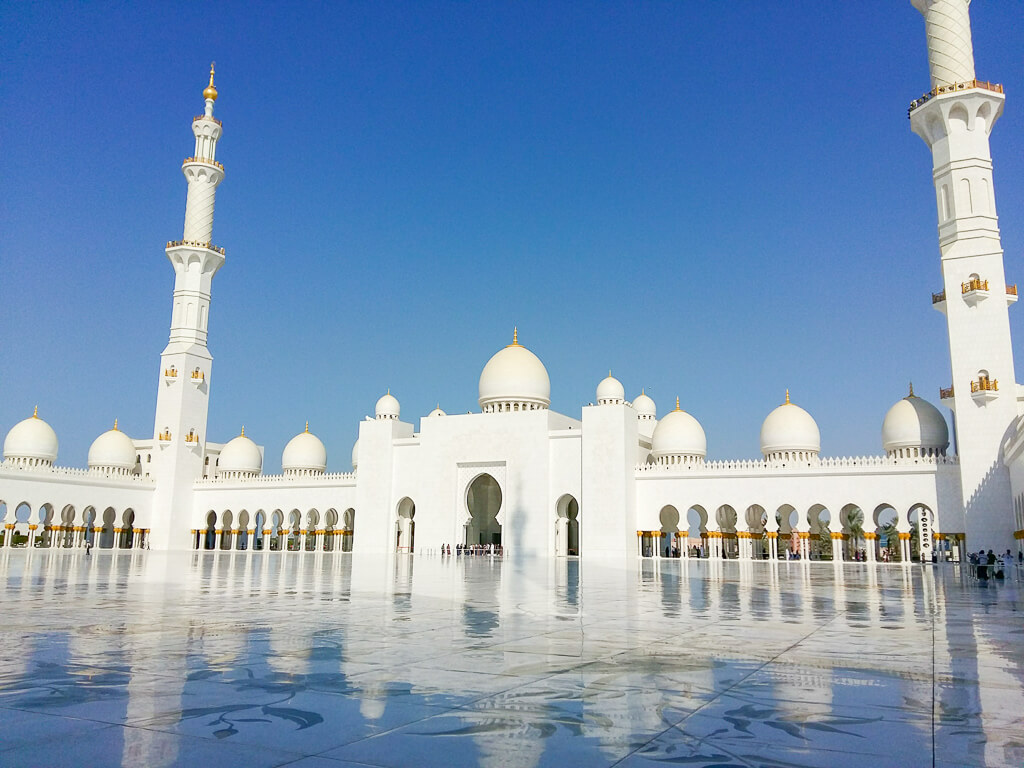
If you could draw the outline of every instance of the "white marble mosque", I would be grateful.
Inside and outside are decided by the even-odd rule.
[[[967,0],[913,0],[924,17],[932,89],[909,105],[910,126],[932,150],[943,286],[932,303],[947,318],[952,386],[941,391],[941,405],[953,411],[955,452],[943,413],[912,391],[882,415],[879,454],[861,457],[823,457],[816,420],[786,394],[762,424],[758,460],[708,461],[705,430],[678,400],[660,408],[643,392],[631,399],[612,375],[597,384],[595,403],[564,414],[552,409],[547,369],[515,333],[481,368],[478,413],[446,414],[439,408],[417,420],[403,420],[398,399],[389,391],[376,402],[374,417],[360,423],[350,473],[328,473],[325,447],[308,428],[283,447],[282,475],[262,474],[264,448],[243,433],[221,444],[207,434],[209,400],[214,377],[207,343],[213,279],[227,259],[225,249],[212,244],[215,195],[226,171],[217,156],[223,125],[213,114],[218,94],[212,66],[203,113],[191,122],[195,146],[182,167],[187,183],[184,232],[165,247],[174,275],[170,336],[155,371],[158,393],[152,437],[130,437],[114,427],[94,440],[84,469],[57,466],[58,438],[41,411],[10,428],[4,441],[0,488],[4,546],[241,550],[262,552],[329,551],[383,554],[435,553],[441,545],[472,545],[524,557],[700,557],[748,560],[793,557],[839,560],[962,560],[967,550],[1020,548],[1024,538],[1024,393],[1016,382],[1008,316],[1018,290],[1006,280],[996,214],[989,136],[1005,104],[1001,86],[976,78]]]

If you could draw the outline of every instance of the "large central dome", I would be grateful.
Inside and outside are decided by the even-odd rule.
[[[535,354],[518,343],[517,331],[514,331],[513,343],[492,356],[483,369],[479,382],[479,404],[484,413],[528,410],[547,409],[550,404],[550,381],[545,366]]]

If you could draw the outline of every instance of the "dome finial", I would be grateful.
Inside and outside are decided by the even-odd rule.
[[[216,101],[218,94],[217,90],[214,84],[215,62],[211,62],[210,71],[210,77],[208,86],[204,89],[203,93],[204,99]]]
[[[790,393],[788,388],[786,389],[785,398],[785,403],[783,404],[791,404],[790,397]]]
[[[909,393],[908,397],[915,397],[913,387],[912,380],[909,384]]]
[[[245,431],[244,424],[241,428],[241,432],[240,435],[241,437],[245,437]]]
[[[513,346],[518,346],[518,341],[517,326],[514,326],[513,339]]]
[[[643,395],[647,394],[645,392],[645,387],[642,387],[642,391],[641,394]]]
[[[305,423],[305,433],[309,433],[309,424],[308,419]]]
[[[38,408],[37,404],[34,408],[33,417],[34,418],[38,418]]]
[[[681,410],[680,405],[680,399],[677,395],[676,400],[676,405],[675,409],[676,411],[680,411]]]
[[[114,431],[118,431],[118,419],[116,418],[115,417],[113,429]]]

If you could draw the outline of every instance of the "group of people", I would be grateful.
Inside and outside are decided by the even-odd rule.
[[[1004,555],[998,557],[991,549],[987,551],[981,550],[977,553],[970,553],[969,561],[978,579],[986,581],[990,578],[1002,579],[1010,573],[1015,564],[1015,560],[1011,550],[1007,549]]]
[[[457,544],[455,548],[455,555],[460,556],[464,555],[469,556],[473,556],[502,555],[502,546],[499,544]],[[441,554],[445,556],[452,556],[452,548],[450,544],[442,544],[440,548]]]

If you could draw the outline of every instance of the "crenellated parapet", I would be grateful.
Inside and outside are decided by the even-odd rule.
[[[292,487],[297,484],[321,486],[337,485],[341,486],[354,485],[356,480],[356,473],[346,473],[258,475],[243,478],[229,477],[215,477],[196,480],[194,484],[196,488],[205,488],[229,485],[233,487],[255,487],[278,486],[282,488]]]
[[[704,476],[750,474],[762,474],[768,476],[790,473],[804,474],[808,473],[825,474],[851,471],[896,469],[901,470],[917,465],[928,466],[957,465],[956,456],[927,455],[900,457],[892,456],[827,457],[817,458],[814,462],[782,466],[774,462],[763,460],[732,460],[710,461],[699,464],[683,464],[667,465],[655,463],[637,465],[636,470],[638,478],[654,475],[677,476]]]

